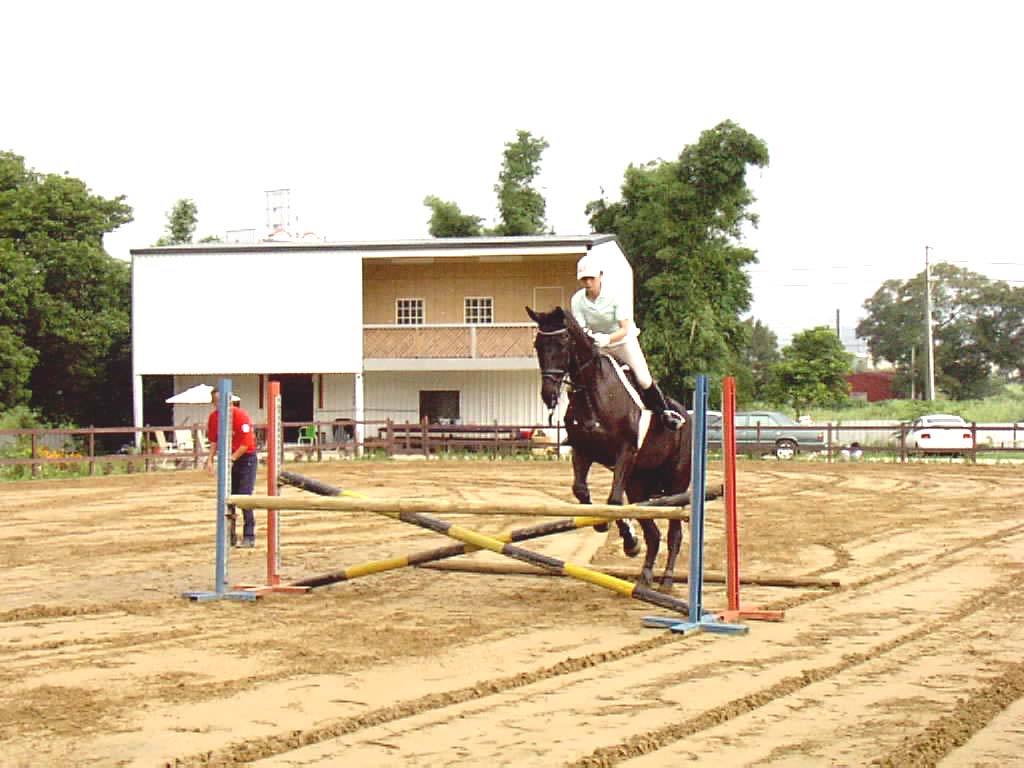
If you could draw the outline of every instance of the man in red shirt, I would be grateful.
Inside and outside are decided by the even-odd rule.
[[[252,420],[246,411],[239,406],[240,398],[236,395],[231,395],[231,451],[230,455],[231,467],[231,494],[252,494],[255,486],[257,469],[256,437]],[[215,388],[212,393],[213,399],[213,409],[208,418],[207,427],[207,435],[210,445],[210,450],[206,460],[206,468],[212,474],[214,467],[214,459],[217,455],[217,444],[219,421],[219,391]],[[240,546],[246,548],[255,547],[255,516],[252,510],[246,508],[243,512],[243,536]],[[236,518],[236,508],[229,504],[227,513],[229,522],[230,542],[231,546],[238,546],[235,524]]]

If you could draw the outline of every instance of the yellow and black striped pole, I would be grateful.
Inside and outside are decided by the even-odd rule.
[[[413,512],[388,512],[380,511],[376,513],[413,525],[440,533],[473,546],[484,549],[611,590],[623,595],[684,614],[690,613],[688,603],[643,585],[637,584],[587,568],[519,547],[436,518]]]
[[[363,563],[316,576],[309,577],[295,582],[289,586],[315,588],[368,575],[410,566],[416,566],[438,561],[478,551],[482,548],[466,543],[459,543],[406,555]],[[494,538],[498,541],[504,543],[528,540],[557,533],[591,527],[609,522],[605,518],[577,517],[552,521],[525,528],[497,534]]]

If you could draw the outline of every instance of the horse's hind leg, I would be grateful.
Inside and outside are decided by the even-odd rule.
[[[656,521],[648,519],[641,519],[640,524],[643,531],[646,550],[644,562],[641,572],[640,579],[640,583],[649,586],[653,581],[653,570],[655,562],[660,546],[660,540],[661,536]]]
[[[673,586],[674,574],[674,570],[681,547],[682,539],[682,523],[678,520],[670,520],[668,528],[667,547],[668,545],[666,566],[662,579],[661,584],[663,591],[671,591]]]

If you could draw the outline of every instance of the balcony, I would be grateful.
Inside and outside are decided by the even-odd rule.
[[[481,325],[364,325],[363,336],[364,360],[381,359],[447,359],[488,360],[522,358],[533,358],[535,354],[533,346],[536,328],[533,323],[506,323]]]

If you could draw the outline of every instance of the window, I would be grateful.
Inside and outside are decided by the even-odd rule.
[[[400,325],[424,324],[424,300],[420,298],[400,298],[396,300],[396,323]]]
[[[493,313],[493,298],[489,297],[466,297],[464,300],[464,322],[467,324],[490,324],[494,322]]]

